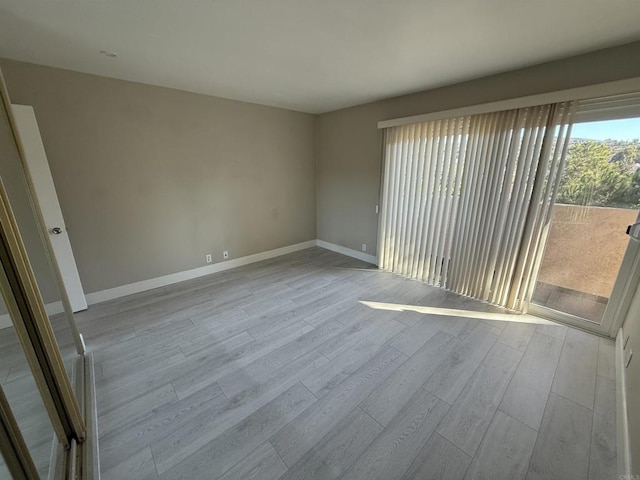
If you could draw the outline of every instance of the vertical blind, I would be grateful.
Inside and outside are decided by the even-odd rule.
[[[541,106],[392,127],[385,130],[385,154],[382,204],[379,238],[379,263],[381,268],[521,312],[531,296],[551,213],[567,148],[571,124],[572,104],[568,102]]]

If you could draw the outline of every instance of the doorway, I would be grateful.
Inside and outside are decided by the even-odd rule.
[[[640,205],[640,117],[577,123],[573,126],[558,192],[548,230],[548,235],[532,299],[532,312],[540,312],[587,329],[605,332],[609,329],[624,287],[628,283],[629,269],[622,266],[635,260],[637,247],[626,233],[626,227],[637,222]]]

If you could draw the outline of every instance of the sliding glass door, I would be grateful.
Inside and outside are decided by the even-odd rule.
[[[631,242],[625,228],[637,221],[640,202],[640,118],[632,118],[578,123],[574,124],[556,201],[550,221],[546,247],[542,259],[532,300],[533,310],[548,314],[583,327],[603,331],[609,326],[622,297],[631,272],[629,267],[637,255],[637,244]]]
[[[386,128],[379,233],[379,267],[516,311],[529,312],[611,335],[616,324],[623,316],[640,277],[640,243],[629,241],[625,227],[637,221],[640,199],[640,94],[633,93],[595,99],[582,100],[394,126]]]
[[[0,404],[4,403],[6,408],[12,413],[19,431],[22,435],[27,450],[32,461],[33,466],[41,478],[48,478],[51,467],[50,462],[52,449],[58,444],[55,432],[42,398],[35,378],[18,336],[15,329],[12,325],[0,330]],[[0,457],[0,480],[7,480],[12,478],[9,474],[7,463]],[[0,299],[0,307],[6,313],[7,309],[4,301]]]
[[[39,391],[37,383],[15,329],[12,325],[0,330],[0,404],[6,401],[5,406],[12,412],[34,466],[41,478],[48,478],[50,468],[51,450],[57,443],[54,429]],[[0,459],[0,480],[10,479],[8,468],[4,460]],[[4,301],[0,299],[0,306],[6,313],[7,309]]]
[[[379,241],[379,263],[381,268],[517,311],[523,311],[532,289],[531,280],[543,241],[544,222],[553,204],[571,122],[572,103],[555,104],[392,127],[385,132],[385,157]]]
[[[9,472],[13,478],[37,479],[52,478],[65,478],[73,471],[77,461],[78,444],[85,439],[86,431],[82,407],[67,371],[26,251],[4,188],[0,181],[0,286],[2,314],[9,319],[9,325],[0,330],[1,349],[0,354],[0,449],[3,459],[3,469]],[[72,370],[77,363],[69,359]]]
[[[89,413],[95,405],[93,398],[86,396],[86,375],[91,376],[91,356],[87,356],[64,290],[61,285],[59,271],[50,254],[50,245],[42,220],[41,211],[32,193],[30,178],[24,167],[21,144],[13,122],[10,102],[0,73],[0,205],[0,479],[81,479],[90,480],[97,477],[95,465],[90,462],[95,456],[95,423]]]

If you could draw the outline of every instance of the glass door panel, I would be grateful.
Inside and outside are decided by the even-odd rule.
[[[27,178],[16,144],[7,138],[2,148],[5,155],[0,163],[0,176],[10,203],[36,282],[50,319],[52,328],[68,374],[71,375],[71,364],[82,348],[73,314],[65,308],[65,293],[57,273],[46,232],[42,226],[41,217]],[[9,136],[10,132],[4,131],[0,133]]]
[[[0,386],[6,398],[33,461],[41,478],[48,478],[52,448],[57,442],[54,429],[44,404],[31,369],[13,325],[6,326],[7,310],[1,297],[0,308],[4,328],[0,328]],[[12,479],[2,459],[0,467],[0,480]]]
[[[61,478],[65,469],[83,470],[83,460],[87,461],[87,473],[93,468],[88,454],[96,443],[95,428],[88,432],[84,415],[86,385],[82,373],[87,363],[82,342],[77,330],[73,316],[52,251],[48,232],[43,228],[42,215],[31,189],[30,182],[20,155],[20,143],[13,127],[9,100],[0,71],[0,101],[3,107],[0,117],[0,242],[0,291],[3,301],[0,306],[0,450],[4,458],[0,466],[0,475],[6,476],[7,471],[31,478]],[[70,381],[72,366],[80,372],[74,385]],[[50,465],[52,457],[57,463],[54,475]],[[79,401],[74,386],[78,389]]]
[[[625,232],[626,226],[635,222],[640,204],[640,119],[626,119],[575,124],[573,129],[557,199],[554,208],[544,254],[538,275],[532,303],[597,324],[601,324],[618,275],[629,240]]]
[[[11,480],[11,476],[5,463],[4,464],[4,460],[0,455],[0,480]]]

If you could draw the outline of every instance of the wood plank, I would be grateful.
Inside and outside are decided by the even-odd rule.
[[[227,471],[227,473],[221,477],[221,480],[275,480],[281,477],[286,471],[287,467],[269,442],[265,442],[236,465]]]
[[[270,337],[262,341],[249,343],[245,346],[228,351],[219,352],[213,351],[204,353],[195,357],[190,365],[184,368],[178,367],[175,372],[170,372],[174,387],[179,398],[183,398],[209,385],[235,370],[251,363],[275,350],[287,345],[313,330],[311,326],[301,327],[294,325],[276,334],[277,339]]]
[[[536,329],[536,325],[532,324],[516,322],[507,322],[507,324],[503,330],[497,341],[516,349],[524,352]]]
[[[218,382],[224,393],[232,402],[237,403],[242,399],[261,396],[273,389],[286,389],[298,382],[303,378],[330,361],[314,349],[285,364],[279,369],[266,373],[262,372],[255,376],[241,368],[229,377],[224,377]]]
[[[203,447],[225,431],[241,422],[259,409],[281,397],[292,390],[304,391],[304,395],[311,395],[315,399],[311,393],[299,383],[289,388],[289,383],[273,381],[262,385],[254,391],[247,392],[231,399],[221,405],[212,405],[208,410],[198,417],[183,423],[173,431],[171,435],[161,438],[152,444],[152,450],[156,458],[160,459],[157,463],[159,472],[168,468],[167,465],[174,465],[188,456],[194,451]]]
[[[550,323],[548,324],[540,324],[536,326],[536,332],[556,338],[563,341],[569,328],[560,324]]]
[[[249,364],[234,370],[219,379],[218,383],[229,398],[234,396],[243,391],[249,389],[263,378],[268,376],[273,372],[289,364],[320,345],[328,339],[340,334],[344,330],[343,326],[334,321],[330,321],[300,336],[293,341],[287,343],[267,354],[258,358]]]
[[[473,375],[456,400],[438,428],[437,432],[473,458],[493,418],[511,378],[515,371],[522,356],[522,352],[497,342],[492,348],[480,366]]]
[[[325,298],[318,299],[313,303],[321,303],[314,312],[304,317],[305,322],[306,322],[313,326],[316,326],[338,315],[352,307],[354,304],[354,298],[350,295],[345,294],[341,295],[329,295]],[[346,288],[351,288],[347,286]]]
[[[425,384],[425,388],[449,404],[453,403],[495,342],[499,335],[490,327],[481,323],[458,344],[454,350],[436,370]]]
[[[408,358],[393,348],[385,347],[376,356],[337,386],[334,390],[317,401],[302,415],[284,428],[271,438],[271,442],[287,465],[293,465],[325,435],[341,422],[345,416],[363,400],[389,375]]]
[[[429,439],[413,462],[409,469],[402,478],[402,480],[462,480],[472,460],[468,455],[438,434],[434,433]]]
[[[110,348],[99,350],[93,354],[96,362],[116,361],[125,362],[136,357],[140,351],[147,351],[158,352],[159,350],[166,351],[178,344],[178,340],[185,337],[189,338],[201,333],[189,319],[166,324],[137,334],[133,338],[108,346]]]
[[[612,339],[604,338],[598,338],[599,345],[598,348],[597,375],[603,376],[612,380],[615,380],[615,343]]]
[[[530,464],[527,480],[545,480],[559,478],[566,480],[583,480],[587,478],[589,462],[589,449],[591,437],[592,419],[592,411],[556,394],[551,392]]]
[[[400,479],[408,469],[447,411],[449,406],[422,387],[400,411],[394,419],[356,461],[344,475],[342,479],[377,480],[387,480]]]
[[[108,468],[123,462],[130,456],[148,447],[153,443],[174,434],[175,430],[186,423],[206,414],[207,410],[220,410],[227,404],[226,398],[216,383],[209,387],[199,391],[195,394],[177,402],[170,402],[156,409],[153,414],[140,421],[127,424],[122,428],[109,434],[100,432],[100,460],[102,468]]]
[[[376,422],[360,408],[356,408],[347,415],[340,424],[333,429],[314,447],[292,466],[280,480],[333,480],[339,477],[364,451],[382,431],[383,427]]]
[[[442,316],[440,320],[441,325],[440,330],[458,337],[463,337],[471,333],[480,321],[479,320],[465,317],[449,316]],[[491,322],[491,324],[486,324],[493,328],[496,328],[496,322]]]
[[[138,375],[132,374],[122,377],[119,376],[106,379],[101,379],[96,382],[96,387],[98,392],[97,399],[98,413],[101,417],[114,409],[124,405],[144,394],[153,391],[157,386],[171,381],[173,377],[172,374],[175,371],[186,371],[190,366],[188,360],[185,362],[184,357],[174,356],[175,362],[169,364],[164,362],[164,369],[157,369],[151,368],[142,372]],[[101,364],[96,365],[100,368]]]
[[[99,429],[100,435],[106,436],[111,432],[123,426],[131,424],[144,419],[153,414],[153,409],[159,407],[168,403],[177,401],[177,396],[171,384],[166,384],[159,387],[132,400],[125,404],[99,416]]]
[[[247,322],[254,325],[257,321],[256,317],[251,317],[245,312],[239,308],[233,308],[221,307],[217,304],[206,308],[203,307],[196,312],[188,312],[187,318],[198,327],[207,331],[223,330],[238,324],[242,325],[244,328],[240,330],[236,330],[228,333],[228,336],[238,333],[246,329]]]
[[[269,295],[255,296],[252,300],[243,303],[241,308],[249,315],[261,315],[278,308],[284,302],[291,302],[290,304],[293,308],[294,304],[290,299],[293,291],[292,289],[281,284],[273,285],[278,289]]]
[[[109,468],[101,470],[101,480],[121,480],[127,478],[145,480],[150,480],[158,478],[156,473],[154,461],[151,451],[148,447]]]
[[[569,329],[566,335],[555,378],[552,387],[552,391],[576,403],[592,410],[594,405],[595,385],[597,366],[598,338],[584,332],[573,329]]]
[[[540,426],[562,348],[562,340],[536,332],[533,336],[502,400],[499,409],[509,415],[537,431]]]
[[[186,356],[202,353],[203,350],[209,350],[215,345],[239,335],[249,335],[247,330],[258,323],[258,319],[248,316],[242,312],[240,316],[233,313],[226,313],[220,316],[216,320],[215,326],[211,323],[207,325],[203,325],[199,322],[195,322],[198,328],[198,335],[193,335],[183,339],[178,344]],[[255,339],[252,335],[251,338]]]
[[[498,410],[465,476],[465,480],[524,480],[536,440],[536,432],[532,429],[503,413]],[[565,478],[561,476],[551,478]]]
[[[596,381],[596,392],[591,440],[589,467],[589,480],[615,478],[617,473],[617,447],[616,424],[616,389],[615,380],[598,375]]]
[[[414,326],[418,323],[422,323],[425,319],[425,315],[421,313],[413,311],[401,311],[398,315],[394,317],[394,321],[395,320],[405,325],[410,327]]]
[[[387,324],[371,333],[368,337],[357,344],[352,348],[344,352],[324,366],[317,369],[302,380],[302,382],[318,399],[331,391],[345,379],[366,363],[378,353],[384,343],[398,333],[398,328],[401,328],[399,322],[394,322]]]
[[[157,470],[163,480],[189,478],[190,480],[218,478],[267,440],[269,436],[276,432],[307,408],[315,401],[315,397],[303,386],[298,383],[272,401],[260,408],[240,422],[222,433],[214,437],[196,450],[195,444],[190,444],[178,455],[156,455],[153,447]]]
[[[399,331],[403,330],[403,327],[392,319],[393,315],[388,312],[382,311],[367,311],[364,316],[346,327],[340,334],[336,335],[319,346],[317,350],[329,359],[333,359],[351,348],[362,340],[366,338],[376,330],[390,324],[394,324],[395,329]]]
[[[401,409],[404,405],[420,388],[442,362],[451,352],[457,343],[457,339],[451,335],[438,331],[399,369],[392,374],[361,404],[361,408],[371,415],[380,425],[386,426]]]
[[[262,340],[287,327],[293,324],[304,322],[303,316],[298,313],[296,305],[290,302],[285,302],[267,313],[256,317],[252,317],[255,321],[254,325],[248,327],[247,333],[257,340]]]
[[[437,332],[441,330],[441,323],[438,317],[432,316],[428,316],[423,321],[417,322],[414,326],[404,329],[388,344],[408,356],[412,356]]]

